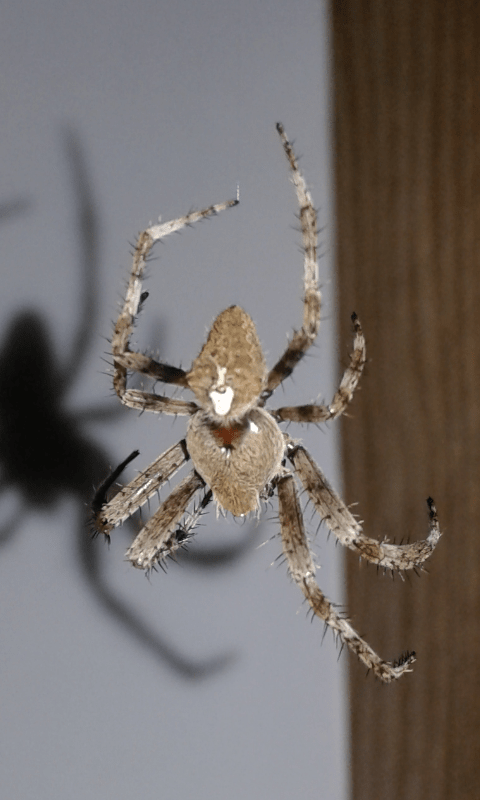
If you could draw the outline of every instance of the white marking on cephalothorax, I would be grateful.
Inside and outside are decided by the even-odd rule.
[[[257,425],[252,421],[250,419],[249,423],[250,431],[253,433],[258,433],[259,429]]]
[[[232,388],[226,385],[221,392],[214,390],[209,393],[214,407],[215,413],[221,416],[225,416],[231,408],[234,392]]]
[[[217,364],[218,379],[215,388],[219,388],[225,385],[225,379],[227,368],[225,367],[221,367]]]

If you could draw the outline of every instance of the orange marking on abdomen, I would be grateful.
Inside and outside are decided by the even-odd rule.
[[[238,438],[241,434],[243,429],[242,426],[234,426],[230,427],[225,427],[215,428],[213,431],[214,436],[218,439],[223,447],[227,447],[231,446],[234,440]]]

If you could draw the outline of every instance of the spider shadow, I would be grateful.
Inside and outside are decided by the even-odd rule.
[[[84,580],[107,613],[145,650],[185,678],[196,679],[210,675],[225,667],[233,657],[227,654],[198,662],[185,656],[155,631],[108,586],[105,567],[105,548],[102,541],[91,539],[86,522],[94,488],[109,474],[111,461],[106,452],[90,437],[88,427],[92,423],[116,421],[125,412],[121,404],[113,403],[74,410],[69,403],[97,336],[99,255],[99,222],[84,155],[78,137],[72,129],[64,128],[63,139],[76,201],[80,245],[78,306],[79,314],[71,343],[64,358],[57,357],[47,322],[37,309],[24,309],[17,312],[7,330],[0,353],[0,499],[13,494],[17,507],[10,517],[0,525],[0,546],[6,546],[16,536],[28,515],[53,510],[64,496],[75,498],[79,510],[76,534],[78,561]],[[245,541],[231,547],[200,552],[185,559],[186,564],[209,566],[227,565],[238,558],[250,545],[248,536]],[[28,209],[28,203],[20,201],[0,204],[0,221],[5,222]]]

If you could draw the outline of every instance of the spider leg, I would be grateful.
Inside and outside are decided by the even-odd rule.
[[[311,196],[307,188],[305,180],[299,169],[292,146],[287,138],[282,125],[278,122],[277,129],[291,169],[291,174],[300,208],[299,218],[301,225],[304,256],[304,302],[303,323],[301,329],[295,332],[285,351],[282,356],[269,373],[266,387],[262,395],[263,404],[273,392],[290,374],[314,341],[318,333],[320,322],[321,295],[318,282],[318,268],[316,251],[318,239],[317,230],[317,219]]]
[[[322,592],[315,579],[315,567],[305,532],[302,513],[296,490],[293,475],[288,475],[279,479],[277,483],[283,552],[287,560],[290,575],[302,591],[313,612],[331,628],[335,636],[353,652],[378,678],[387,683],[400,677],[403,673],[411,671],[410,667],[415,660],[415,654],[411,652],[395,663],[383,661],[368,644],[353,628],[348,620],[338,614],[331,603]]]
[[[176,415],[194,415],[199,409],[198,405],[193,402],[176,399],[139,390],[134,390],[126,389],[121,397],[122,402],[129,407],[142,411],[146,411]]]
[[[196,508],[193,509],[191,513],[188,514],[186,519],[180,524],[175,533],[179,546],[185,544],[188,540],[192,538],[193,532],[198,523],[200,518],[204,514],[206,509],[213,499],[213,493],[210,489],[205,492],[204,496]]]
[[[352,320],[355,330],[354,349],[350,359],[350,363],[343,375],[338,389],[329,405],[314,404],[292,407],[284,407],[269,411],[277,421],[290,421],[304,423],[319,423],[334,419],[342,415],[351,401],[360,380],[366,360],[366,354],[365,341],[360,323],[356,314],[352,314]]]
[[[185,440],[181,440],[163,453],[144,470],[137,475],[129,484],[121,488],[111,500],[105,503],[107,491],[120,473],[139,451],[132,453],[102,484],[95,495],[92,507],[95,528],[108,537],[112,529],[118,526],[131,516],[153,496],[166,481],[170,479],[189,458]]]
[[[206,485],[197,472],[193,471],[177,485],[142,529],[125,555],[135,567],[148,570],[152,569],[156,563],[171,555],[183,545],[186,540],[182,530],[178,531],[176,527],[191,500],[199,489]]]
[[[101,484],[95,493],[94,497],[91,504],[91,509],[93,514],[93,518],[96,519],[103,507],[107,502],[108,493],[110,489],[120,475],[128,465],[130,463],[140,454],[140,450],[135,450],[114,469]]]
[[[112,339],[112,350],[114,361],[114,388],[121,401],[130,407],[175,414],[191,414],[197,409],[197,405],[179,400],[173,401],[167,398],[138,391],[126,391],[127,370],[136,371],[167,383],[187,387],[186,374],[182,369],[161,364],[148,356],[130,351],[130,341],[136,316],[149,293],[142,292],[142,284],[147,258],[154,244],[170,234],[201,220],[212,216],[239,203],[237,199],[208,207],[198,212],[192,212],[180,218],[161,224],[154,225],[148,228],[139,235],[133,254],[133,263],[124,303],[116,323]]]
[[[430,532],[427,539],[403,545],[394,545],[385,541],[379,542],[364,535],[361,526],[329,483],[316,463],[303,446],[294,444],[291,439],[287,447],[289,459],[294,466],[300,480],[312,501],[322,520],[342,544],[370,562],[386,569],[403,571],[420,567],[433,552],[441,536],[435,505],[432,499],[428,498],[430,525]]]

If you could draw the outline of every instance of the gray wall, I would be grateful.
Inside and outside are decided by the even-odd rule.
[[[4,364],[24,362],[12,371],[18,384],[17,428],[24,426],[34,450],[11,490],[5,487],[6,463],[0,488],[1,742],[0,780],[3,796],[13,798],[227,798],[321,796],[334,800],[345,797],[344,666],[329,635],[321,648],[322,625],[308,624],[298,591],[289,583],[284,565],[270,566],[280,552],[275,505],[257,530],[208,515],[191,550],[201,555],[206,548],[247,541],[246,552],[232,563],[210,569],[187,561],[147,580],[122,560],[132,530],[116,532],[110,550],[99,540],[90,548],[83,523],[84,507],[98,474],[139,447],[139,468],[184,434],[184,422],[127,412],[111,418],[108,410],[117,409],[103,357],[130,262],[129,249],[138,231],[162,214],[163,220],[229,197],[240,182],[241,206],[158,247],[147,285],[151,295],[135,337],[140,347],[154,346],[169,363],[189,365],[215,315],[233,302],[244,306],[256,321],[270,364],[284,348],[287,333],[301,322],[301,257],[295,223],[295,199],[273,123],[280,119],[296,142],[325,230],[321,266],[326,298],[320,344],[278,395],[280,405],[331,396],[340,363],[334,349],[331,261],[328,52],[325,3],[183,2],[172,4],[142,0],[130,3],[15,0],[2,6],[0,32],[1,115],[0,168],[2,290],[0,294],[0,353]],[[58,373],[53,382],[62,414],[107,408],[105,419],[92,423],[81,417],[69,443],[80,460],[78,483],[65,474],[52,484],[44,464],[67,435],[67,417],[42,448],[38,394],[48,369],[38,363],[47,346],[20,336],[6,350],[8,333],[26,308],[33,310],[39,330],[48,330],[57,373],[72,361],[71,388],[63,397]],[[290,427],[293,435],[304,435],[315,457],[338,485],[334,432]],[[343,595],[333,543],[327,547],[321,532],[317,541],[323,589],[338,602]],[[79,228],[80,201],[87,205],[84,232]]]

